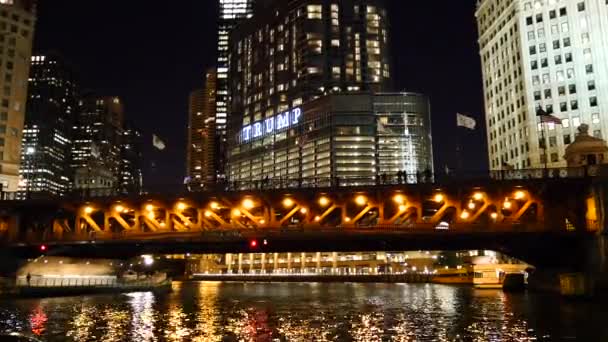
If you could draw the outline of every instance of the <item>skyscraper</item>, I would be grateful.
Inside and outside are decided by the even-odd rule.
[[[217,80],[216,105],[216,117],[215,121],[216,127],[217,146],[216,156],[220,158],[217,162],[217,177],[223,178],[225,175],[223,169],[227,128],[228,107],[229,95],[228,79],[229,57],[229,43],[230,33],[234,27],[244,20],[253,16],[253,10],[254,0],[219,0],[219,16],[218,41]]]
[[[478,24],[480,51],[482,63],[490,169],[560,167],[565,165],[564,150],[574,139],[577,127],[584,123],[590,125],[590,132],[597,137],[608,138],[608,33],[608,6],[605,0],[483,0],[478,2],[476,14]],[[562,124],[544,123],[536,115],[539,109],[558,118]]]
[[[63,195],[68,191],[71,179],[70,164],[70,157],[72,137],[71,132],[77,108],[77,90],[72,69],[58,54],[51,54],[32,56],[29,83],[29,90],[23,134],[23,147],[21,152],[20,191],[30,194],[34,193],[50,195]]]
[[[0,64],[0,89],[2,93],[0,100],[0,184],[4,192],[17,192],[19,185],[19,169],[21,157],[22,131],[23,133],[27,96],[27,88],[36,15],[35,0],[2,0],[0,4],[0,56],[2,60]]]
[[[73,131],[73,141],[71,167],[75,175],[75,189],[112,188],[117,191],[120,178],[121,156],[121,144],[123,132],[124,114],[124,107],[119,97],[100,97],[93,94],[87,94],[79,101],[79,110],[75,120]],[[105,184],[99,184],[100,180]]]
[[[432,169],[429,102],[425,95],[410,93],[388,93],[392,85],[387,11],[382,0],[352,0],[337,2],[326,0],[270,1],[257,7],[254,18],[243,23],[230,35],[229,94],[228,177],[231,182],[253,183],[266,180],[292,185],[312,181],[327,186],[330,179],[341,179],[340,184],[374,184],[384,173],[387,177],[404,171],[411,175]]]
[[[127,194],[137,194],[141,193],[143,185],[143,176],[142,167],[143,159],[142,154],[143,136],[140,130],[130,121],[126,121],[123,128],[122,133],[120,146],[121,150],[120,175],[120,191]]]
[[[390,53],[388,35],[388,19],[383,0],[352,0],[336,3],[331,1],[295,0],[290,2],[280,1],[271,3],[252,19],[244,23],[231,35],[230,48],[230,68],[229,73],[230,105],[229,129],[232,139],[241,126],[281,112],[328,93],[390,90],[391,82]]]
[[[217,150],[215,144],[216,96],[216,84],[217,76],[214,69],[209,69],[206,76],[205,88],[195,90],[190,94],[189,101],[189,117],[187,163],[187,172],[191,185],[196,186],[215,183],[216,177],[217,161],[221,159],[217,155]]]

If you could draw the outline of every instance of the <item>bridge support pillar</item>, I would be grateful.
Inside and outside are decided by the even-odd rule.
[[[333,274],[337,274],[338,272],[337,268],[338,262],[338,253],[336,252],[332,252],[332,272]]]
[[[605,293],[608,294],[608,237],[599,234],[588,237],[578,243],[572,245],[571,250],[563,250],[563,254],[558,256],[564,260],[564,265],[570,265],[572,266],[556,269],[539,267],[530,277],[528,282],[530,290],[535,290],[547,292],[559,293],[566,296],[592,296]]]
[[[301,253],[300,260],[301,261],[300,266],[300,274],[305,273],[306,261],[306,253]]]

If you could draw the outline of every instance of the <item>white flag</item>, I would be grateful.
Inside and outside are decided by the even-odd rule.
[[[378,133],[389,133],[384,125],[380,119],[378,119],[377,122],[377,129]]]
[[[476,121],[474,118],[458,113],[457,114],[457,126],[460,127],[464,127],[468,129],[473,130],[476,128]]]
[[[101,153],[99,148],[98,145],[93,142],[91,144],[91,156],[93,156],[95,158],[99,158],[101,157]]]
[[[153,146],[159,150],[161,151],[165,150],[166,146],[164,142],[156,135],[153,135]]]

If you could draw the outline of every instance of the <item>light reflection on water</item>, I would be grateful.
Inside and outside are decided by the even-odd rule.
[[[26,331],[48,341],[191,341],[201,342],[224,341],[449,341],[525,341],[574,339],[584,341],[608,341],[608,327],[601,323],[608,318],[607,306],[596,302],[568,302],[556,297],[531,294],[506,294],[500,291],[433,285],[375,284],[251,284],[209,282],[205,283],[174,283],[174,291],[170,294],[158,296],[148,292],[128,294],[29,300],[13,300],[0,302],[0,331]]]

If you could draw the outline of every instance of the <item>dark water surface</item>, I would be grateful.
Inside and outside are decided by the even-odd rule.
[[[193,283],[174,283],[172,294],[160,295],[141,293],[46,299],[4,300],[0,302],[0,331],[28,331],[47,341],[317,341],[608,341],[608,304],[596,301],[567,301],[555,296],[535,294],[506,294],[500,291],[422,284],[379,284]]]

